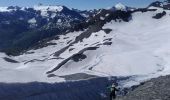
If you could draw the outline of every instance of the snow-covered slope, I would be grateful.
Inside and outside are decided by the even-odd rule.
[[[141,12],[139,11],[132,13],[132,18],[129,22],[119,21],[120,22],[113,20],[105,24],[100,31],[89,33],[90,28],[83,31],[69,33],[64,35],[60,35],[58,39],[50,40],[48,43],[54,44],[38,49],[30,50],[23,54],[19,56],[10,57],[2,53],[0,55],[0,63],[1,61],[0,69],[1,73],[0,74],[1,79],[0,80],[2,82],[28,82],[32,81],[55,82],[65,81],[65,79],[59,76],[71,75],[78,73],[84,73],[99,76],[139,76],[135,79],[141,80],[146,79],[157,76],[163,75],[170,74],[170,63],[169,61],[170,57],[169,53],[170,42],[169,37],[170,39],[170,12],[169,10],[163,10],[163,8],[150,7],[149,9],[158,9],[155,11],[151,11]],[[165,11],[166,14],[157,19],[152,17],[162,12]]]
[[[104,75],[122,76],[139,75],[143,75],[155,73],[164,69],[165,69],[165,63],[162,57],[158,51],[161,50],[168,50],[167,48],[165,49],[162,48],[168,47],[169,39],[169,32],[170,30],[168,29],[170,22],[169,24],[170,19],[168,14],[161,19],[157,20],[152,18],[155,14],[159,12],[160,8],[158,11],[154,12],[147,12],[143,13],[141,12],[137,12],[132,15],[133,17],[131,21],[129,22],[123,22],[119,23],[114,21],[108,23],[104,25],[103,29],[112,29],[111,33],[107,35],[104,31],[100,31],[92,34],[88,39],[83,39],[83,42],[77,42],[79,43],[73,45],[72,48],[76,48],[77,49],[72,51],[74,55],[74,51],[79,51],[83,49],[84,48],[93,46],[97,46],[101,47],[94,51],[89,51],[83,53],[87,56],[87,57],[88,58],[80,62],[76,62],[70,61],[67,63],[61,68],[55,72],[54,73],[58,74],[69,74],[77,72],[84,71],[88,73],[94,73]],[[59,56],[63,58],[68,57],[72,55],[69,51],[66,51]],[[104,39],[108,42],[112,42],[112,45],[100,45],[105,42]],[[107,41],[110,39],[112,41]],[[84,65],[82,66],[80,68],[80,65]],[[78,66],[78,68],[76,67],[74,66]],[[88,44],[85,46],[83,45]],[[169,11],[166,12],[169,13]],[[69,71],[72,70],[74,71]],[[67,73],[62,73],[65,72]]]

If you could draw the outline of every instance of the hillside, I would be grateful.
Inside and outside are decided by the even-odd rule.
[[[170,93],[169,95],[170,89],[170,76],[163,76],[158,78],[152,79],[151,80],[144,83],[132,91],[131,91],[124,97],[116,99],[117,100],[169,100],[170,98]]]
[[[114,11],[112,7],[112,9],[101,9],[94,17],[89,19],[86,23],[82,23],[83,27],[89,27],[81,31],[68,32],[68,33],[62,35],[58,35],[43,41],[41,41],[36,45],[24,53],[18,56],[8,56],[1,52],[1,63],[0,67],[2,71],[1,70],[0,76],[5,78],[1,78],[0,82],[16,82],[41,81],[45,82],[64,81],[64,77],[69,75],[73,75],[79,73],[85,73],[90,75],[99,76],[140,76],[146,76],[146,78],[156,77],[162,75],[169,74],[168,66],[169,66],[168,60],[169,60],[168,52],[169,42],[169,28],[170,21],[169,17],[170,11],[159,7],[150,6],[149,8],[137,9],[129,8],[120,4],[116,5]],[[46,7],[42,8],[35,8],[45,11]],[[51,7],[49,10],[53,10]]]
[[[0,7],[0,78],[0,83],[3,83],[2,88],[6,88],[7,93],[11,94],[13,99],[15,92],[18,93],[18,90],[11,92],[7,90],[19,85],[26,86],[31,86],[30,90],[31,92],[26,91],[31,99],[35,95],[37,99],[39,96],[51,98],[56,96],[52,88],[46,91],[46,88],[51,85],[55,87],[55,84],[61,84],[61,87],[66,85],[73,84],[72,87],[82,86],[86,83],[93,87],[86,88],[86,98],[94,96],[87,93],[93,88],[96,92],[94,93],[95,99],[93,100],[103,100],[107,98],[107,92],[104,91],[111,82],[117,83],[124,93],[134,88],[132,87],[138,85],[146,81],[144,85],[138,87],[133,91],[132,91],[126,96],[130,100],[131,96],[137,98],[146,94],[139,94],[146,91],[150,93],[150,89],[161,89],[151,87],[158,85],[156,79],[146,82],[150,79],[160,77],[165,83],[163,84],[167,86],[168,78],[159,76],[165,76],[170,74],[170,33],[170,17],[169,2],[154,2],[145,8],[138,8],[128,7],[120,3],[107,9],[101,9],[85,11],[74,9],[70,9],[64,6],[47,6],[23,7]],[[81,98],[83,91],[79,91],[81,87],[74,93],[70,87],[70,90],[73,95],[63,94],[68,100],[69,96],[78,100]],[[45,94],[39,92],[41,88],[35,90],[37,93],[31,91],[34,87],[41,85]],[[153,81],[153,85],[147,89],[145,89],[146,85],[150,86],[150,82]],[[57,85],[55,89],[56,92],[59,87]],[[137,96],[133,94],[136,90]],[[100,84],[95,85],[99,80]],[[149,94],[148,97],[144,98],[149,100]],[[160,87],[164,88],[162,83]],[[78,95],[77,99],[74,94]],[[62,91],[66,91],[64,87]]]
[[[0,33],[1,31],[0,38],[0,51],[5,53],[9,55],[17,55],[38,43],[38,42],[48,38],[53,37],[56,35],[58,35],[66,33],[68,31],[72,31],[70,30],[75,28],[73,27],[86,20],[86,18],[79,14],[79,13],[64,6],[42,6],[26,7],[11,6],[7,7],[0,7]]]

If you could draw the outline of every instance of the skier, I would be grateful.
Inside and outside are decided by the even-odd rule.
[[[113,82],[112,86],[108,87],[110,90],[110,100],[114,100],[116,97],[116,91],[118,91],[118,90]]]

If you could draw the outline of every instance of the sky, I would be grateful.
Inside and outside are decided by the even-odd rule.
[[[121,3],[128,6],[135,7],[145,7],[150,3],[154,1],[157,1],[155,0],[0,0],[0,6],[26,6],[30,7],[35,5],[39,5],[37,4],[42,3],[44,5],[64,5],[70,8],[76,8],[81,10],[90,9],[106,8],[111,7],[118,3]],[[164,0],[160,0],[158,1],[162,1]]]

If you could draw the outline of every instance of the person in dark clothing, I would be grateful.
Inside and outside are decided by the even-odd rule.
[[[112,100],[116,98],[116,91],[118,91],[118,90],[114,84],[113,83],[111,87],[109,87],[110,89],[110,100]]]

